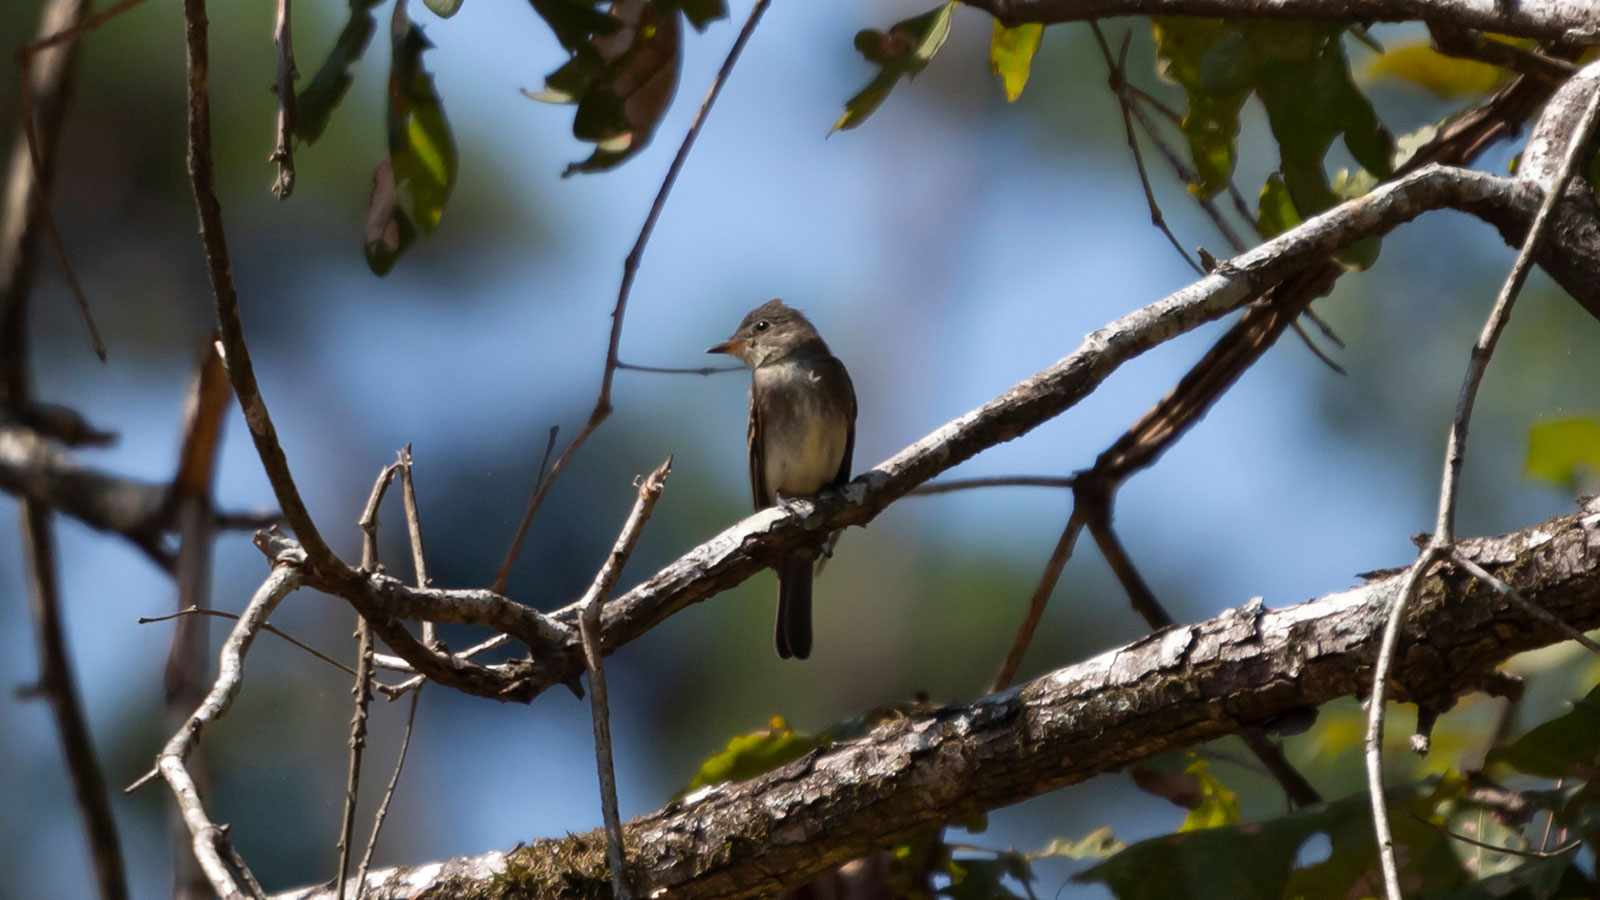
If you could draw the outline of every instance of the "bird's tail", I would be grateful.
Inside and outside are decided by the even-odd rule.
[[[812,644],[812,562],[808,556],[785,557],[776,568],[779,579],[779,593],[775,633],[777,651],[780,657],[804,659],[809,657]]]

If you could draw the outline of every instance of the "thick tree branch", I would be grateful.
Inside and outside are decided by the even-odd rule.
[[[885,723],[860,740],[834,745],[749,782],[704,788],[624,827],[640,895],[689,900],[738,900],[806,882],[827,869],[904,835],[954,821],[1126,766],[1151,755],[1261,726],[1367,689],[1383,619],[1404,574],[1394,573],[1368,584],[1277,611],[1252,603],[1198,624],[1176,627],[975,702]],[[1563,640],[1566,636],[1468,573],[1446,565],[1424,576],[1394,675],[1402,699],[1439,708],[1493,678],[1494,668],[1516,653]],[[603,839],[590,832],[469,859],[371,873],[368,882],[370,900],[415,896],[468,897],[592,898],[608,896]],[[1458,550],[1553,614],[1583,630],[1600,626],[1600,505],[1502,537],[1462,541]],[[326,887],[280,894],[279,900],[320,900],[331,895]]]
[[[1233,20],[1252,18],[1308,20],[1359,23],[1446,20],[1456,26],[1539,40],[1584,43],[1600,43],[1600,20],[1589,0],[1526,0],[1509,4],[1494,0],[963,0],[968,5],[989,12],[1007,26],[1023,22],[1056,23],[1139,15],[1223,17]]]

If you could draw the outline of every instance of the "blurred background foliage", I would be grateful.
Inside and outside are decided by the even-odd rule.
[[[217,169],[245,321],[265,393],[310,509],[340,554],[357,556],[356,518],[377,470],[412,443],[432,575],[440,586],[487,585],[516,526],[550,425],[572,434],[593,402],[622,258],[735,28],[725,20],[683,31],[680,86],[654,141],[607,174],[556,177],[594,149],[572,138],[572,110],[526,100],[569,54],[528,6],[474,2],[446,22],[416,3],[409,11],[434,49],[421,54],[449,117],[458,169],[438,226],[380,280],[362,256],[372,169],[386,154],[387,5],[349,91],[314,146],[299,146],[293,199],[271,197],[274,59],[270,4],[217,5],[212,11]],[[856,463],[862,469],[1071,351],[1081,335],[1190,281],[1191,272],[1150,224],[1101,55],[1086,25],[1047,27],[1017,102],[988,71],[992,26],[985,15],[956,6],[940,55],[853,130],[825,139],[849,99],[886,70],[852,51],[852,35],[926,12],[913,2],[775,4],[747,50],[668,204],[633,292],[621,357],[643,365],[694,365],[756,303],[779,294],[810,313],[853,374],[862,407]],[[1513,254],[1491,229],[1463,215],[1430,215],[1388,237],[1373,269],[1345,279],[1316,307],[1344,339],[1340,378],[1291,337],[1271,352],[1184,441],[1122,491],[1117,525],[1148,581],[1181,621],[1206,617],[1258,595],[1275,607],[1348,587],[1360,572],[1411,560],[1410,534],[1431,526],[1443,440],[1466,353]],[[609,663],[623,815],[658,808],[734,737],[781,717],[804,733],[925,693],[934,703],[974,698],[993,675],[1070,505],[1065,493],[1010,489],[906,500],[846,539],[818,586],[817,654],[806,664],[781,663],[770,650],[770,576],[684,611]],[[86,460],[130,476],[165,479],[175,463],[180,396],[212,313],[183,165],[183,47],[179,4],[152,0],[86,37],[53,206],[111,352],[106,365],[93,359],[58,273],[48,264],[35,294],[34,356],[40,399],[71,404],[122,440]],[[745,514],[744,380],[618,373],[615,413],[563,475],[536,521],[509,594],[548,609],[582,593],[627,511],[634,477],[675,453],[674,475],[623,581],[631,584]],[[562,692],[512,707],[429,689],[378,861],[391,863],[465,854],[599,825],[587,709]],[[269,889],[323,880],[333,872],[350,704],[344,675],[269,637],[251,654],[246,692],[207,740],[216,813]],[[1536,273],[1484,385],[1466,466],[1461,533],[1500,533],[1570,509],[1582,475],[1548,477],[1526,454],[1536,425],[1600,412],[1599,325]],[[173,608],[173,586],[135,551],[63,519],[58,525],[71,645],[109,782],[121,786],[145,770],[160,742],[160,673],[171,626],[134,623]],[[0,691],[0,897],[87,896],[91,883],[47,711]],[[1068,415],[964,465],[956,474],[1064,474],[1084,466],[1171,385],[1220,331],[1214,325],[1136,361]],[[1173,831],[1187,813],[1113,774],[994,814],[976,844],[1034,849],[1108,825],[1125,842]],[[1023,675],[1076,661],[1143,633],[1101,561],[1086,548],[1069,565]],[[1349,37],[1334,40],[1381,123],[1398,136],[1460,106]],[[1287,749],[1330,799],[1360,790],[1358,708],[1335,704]],[[114,800],[138,898],[164,896],[170,875],[159,788]],[[1410,763],[1414,775],[1481,764],[1502,709],[1471,697],[1439,723],[1435,757]],[[1558,647],[1518,664],[1538,676],[1512,724],[1537,724],[1595,682],[1594,664]],[[0,679],[9,689],[36,674],[17,549],[0,566]],[[335,655],[354,656],[349,608],[303,590],[284,604],[274,623]],[[272,497],[236,414],[225,439],[217,495],[228,507],[267,508]],[[1251,200],[1281,160],[1260,100],[1241,104],[1235,181]],[[1247,819],[1281,813],[1281,794],[1223,741],[1209,767]],[[266,570],[244,535],[219,541],[214,605],[237,610]],[[1181,109],[1184,91],[1157,78],[1151,23],[1122,19],[1106,26],[1114,47],[1130,35],[1127,71],[1137,85]],[[347,21],[343,6],[297,4],[294,36],[304,85]],[[1182,244],[1227,249],[1152,153],[1154,191]],[[376,710],[370,773],[384,771],[397,747],[402,707]],[[34,32],[38,2],[0,3],[0,33],[15,45]],[[1032,863],[1049,894],[1089,863],[1059,852]],[[410,574],[398,513],[386,511],[382,557],[397,576]],[[1424,38],[1399,27],[1373,33],[1398,48]],[[1,516],[0,547],[19,548],[13,516]],[[0,97],[17,97],[15,70],[0,66]],[[1501,146],[1481,163],[1503,172],[1515,147]],[[1355,161],[1335,143],[1326,174]]]

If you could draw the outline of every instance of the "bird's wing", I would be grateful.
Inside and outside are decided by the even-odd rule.
[[[760,406],[756,401],[757,384],[752,380],[748,428],[748,460],[753,500],[755,509],[760,510],[772,505],[773,500],[765,491],[765,474],[760,450],[762,439],[762,424],[758,411]]]
[[[847,483],[850,477],[855,439],[855,424],[857,413],[857,403],[851,380],[845,367],[837,358],[829,356],[827,363],[822,368],[822,377],[830,388],[836,383],[842,382],[843,389],[842,394],[848,397],[848,404],[844,411],[847,422],[847,433],[845,446],[839,469],[831,482],[831,486],[838,487]],[[829,395],[838,395],[830,390]]]

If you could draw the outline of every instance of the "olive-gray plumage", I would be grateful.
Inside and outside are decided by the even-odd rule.
[[[808,496],[848,481],[853,452],[856,399],[848,373],[804,315],[776,298],[748,313],[730,340],[707,351],[736,355],[752,369],[751,398],[748,436],[750,477],[755,508],[761,509],[789,499]],[[776,565],[780,587],[775,643],[780,657],[807,658],[811,648],[811,590],[813,554],[788,555]]]

